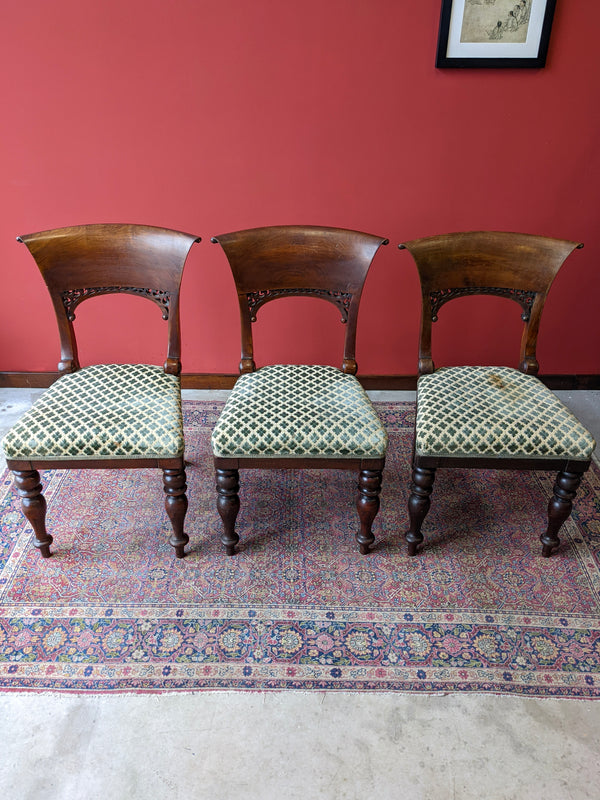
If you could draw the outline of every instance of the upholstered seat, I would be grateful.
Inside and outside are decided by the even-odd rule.
[[[182,414],[179,376],[166,374],[159,366],[141,364],[92,365],[59,378],[5,436],[3,446],[7,458],[16,460],[65,459],[171,458],[183,455]]]
[[[465,366],[439,369],[432,374],[420,376],[418,383],[418,407],[416,423],[416,453],[420,455],[434,455],[468,457],[513,457],[589,459],[595,445],[593,438],[577,419],[538,378],[507,367],[482,367]]]
[[[387,434],[363,388],[355,377],[331,366],[307,365],[271,365],[239,377],[213,432],[212,445],[215,456],[266,457],[332,457],[353,458],[362,457],[383,458],[387,447]]]

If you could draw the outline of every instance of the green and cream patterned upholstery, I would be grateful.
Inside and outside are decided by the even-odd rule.
[[[387,434],[363,388],[355,377],[330,366],[306,365],[271,365],[239,377],[213,432],[212,445],[215,457],[302,457],[381,458],[386,454]]]
[[[535,377],[507,367],[477,367],[465,366],[445,368],[419,378],[416,429],[416,454],[421,455],[432,455],[472,457],[513,457],[550,458],[563,457],[588,461],[596,444],[589,432],[542,382]]]
[[[165,374],[160,366],[139,364],[135,365],[94,365],[59,378],[4,437],[3,446],[7,459],[34,460],[100,459],[174,457],[182,455],[184,447],[182,425],[180,382],[177,376]]]

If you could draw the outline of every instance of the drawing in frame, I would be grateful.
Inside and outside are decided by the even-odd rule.
[[[515,67],[542,68],[545,64],[556,0],[442,0],[436,67],[478,68],[483,67]]]

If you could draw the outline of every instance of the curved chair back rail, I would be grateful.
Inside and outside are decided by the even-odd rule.
[[[480,294],[487,294],[505,297],[518,303],[522,309],[522,318],[525,324],[521,344],[519,368],[526,373],[537,374],[539,367],[536,356],[536,348],[540,320],[546,298],[555,277],[564,262],[574,249],[582,248],[584,244],[537,235],[494,231],[480,231],[443,234],[405,242],[399,247],[410,252],[417,266],[422,288],[422,310],[419,355],[419,374],[434,372],[431,348],[432,324],[437,320],[439,311],[444,304],[455,298]]]
[[[33,256],[51,295],[58,323],[61,345],[60,373],[72,372],[79,368],[76,338],[73,326],[77,306],[85,300],[104,294],[127,293],[151,300],[159,306],[164,319],[168,321],[168,344],[165,370],[179,375],[181,350],[179,310],[179,292],[184,265],[191,246],[201,239],[194,235],[158,227],[130,224],[92,224],[67,227],[19,236],[17,240],[25,244]]]
[[[241,373],[255,370],[253,347],[252,325],[260,308],[266,303],[285,297],[300,296],[314,297],[334,303],[340,310],[341,321],[347,325],[344,344],[343,371],[355,374],[357,370],[355,355],[357,317],[363,286],[372,261],[380,246],[388,243],[388,239],[370,234],[346,229],[310,226],[272,226],[233,232],[213,237],[212,241],[221,245],[228,259],[237,289],[242,335]]]

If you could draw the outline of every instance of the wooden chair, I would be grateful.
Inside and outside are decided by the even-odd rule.
[[[159,467],[163,470],[166,510],[174,530],[169,541],[180,559],[188,539],[183,528],[187,507],[180,383],[180,343],[179,298],[181,277],[189,250],[199,237],[171,230],[139,225],[101,224],[56,229],[17,237],[25,243],[35,260],[49,289],[58,322],[61,346],[60,377],[4,437],[3,446],[25,514],[36,534],[35,546],[48,558],[53,537],[47,533],[45,523],[46,505],[38,469],[129,468]],[[142,364],[103,364],[80,368],[73,322],[77,305],[93,297],[122,292],[154,301],[168,322],[168,351],[164,367]]]
[[[409,251],[417,264],[422,289],[422,312],[419,353],[419,375],[411,492],[409,500],[410,528],[406,535],[409,555],[414,556],[423,538],[421,527],[428,510],[437,467],[531,470],[559,470],[548,512],[548,529],[540,535],[543,556],[548,557],[560,543],[558,531],[571,512],[573,501],[583,473],[588,469],[595,444],[591,435],[559,400],[537,377],[536,345],[541,315],[550,286],[567,256],[582,244],[533,235],[502,232],[466,232],[420,238],[400,245]],[[434,369],[431,345],[432,326],[442,306],[455,298],[483,294],[508,298],[521,305],[524,324],[519,369],[487,366],[479,367],[463,366]]]
[[[239,377],[214,430],[212,438],[218,497],[217,506],[224,525],[221,539],[228,555],[233,555],[239,538],[234,527],[239,508],[239,468],[285,469],[292,468],[357,470],[359,474],[357,507],[361,525],[356,537],[362,554],[366,554],[374,540],[371,527],[379,507],[379,496],[388,437],[367,395],[356,378],[355,342],[359,301],[368,270],[379,247],[388,241],[380,237],[351,230],[305,226],[276,226],[234,232],[212,238],[222,246],[232,270],[239,300],[242,345]],[[260,308],[266,303],[289,296],[308,296],[335,303],[346,326],[342,369],[315,365],[272,365],[256,369],[253,350],[252,325]]]

